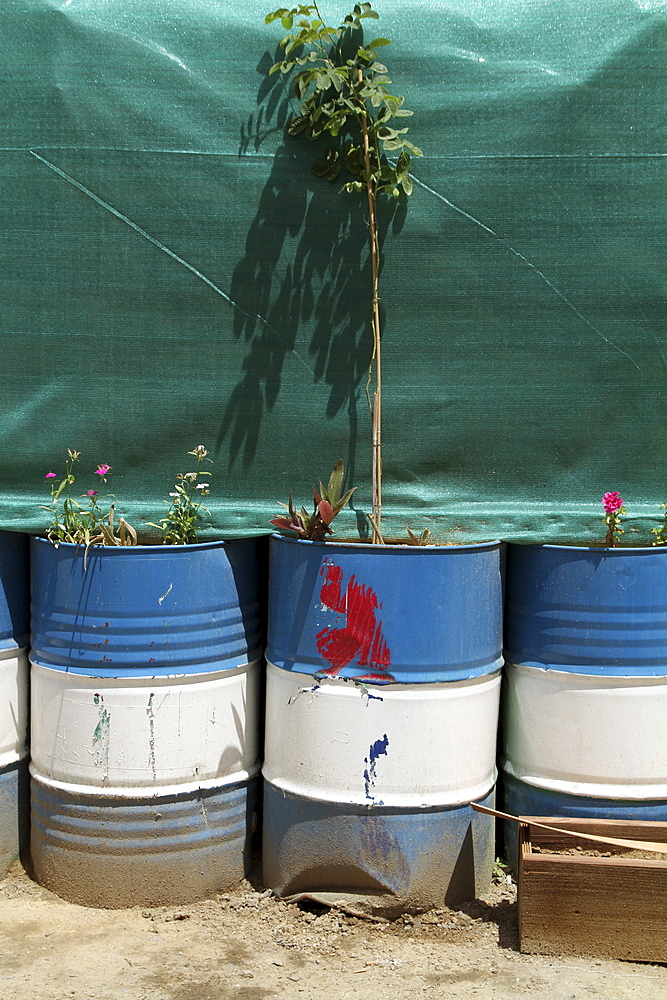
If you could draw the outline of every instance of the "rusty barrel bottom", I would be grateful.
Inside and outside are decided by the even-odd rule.
[[[476,898],[489,888],[494,857],[495,831],[494,818],[474,811],[469,804],[412,810],[374,806],[369,807],[314,800],[282,791],[264,780],[263,882],[279,896],[291,900],[308,898],[330,905],[342,901],[349,910],[391,918],[405,912],[415,913]],[[494,788],[479,802],[492,808],[496,799]]]
[[[32,826],[31,849],[36,881],[68,901],[83,905],[116,908],[132,906],[180,905],[211,896],[240,882],[250,869],[252,834],[256,821],[258,779],[212,788],[194,788],[179,794],[140,798],[96,796],[87,790],[77,793],[43,781],[33,775],[31,783]]]
[[[29,818],[30,806],[28,757],[10,764],[0,769],[0,877],[6,872],[27,845],[29,837]]]
[[[503,810],[514,815],[554,817],[558,816],[587,819],[605,819],[667,822],[667,799],[638,799],[601,797],[588,795],[571,794],[558,790],[547,789],[530,784],[515,777],[503,767],[500,784],[502,792]],[[504,846],[506,861],[517,871],[517,823],[505,820],[504,831]]]

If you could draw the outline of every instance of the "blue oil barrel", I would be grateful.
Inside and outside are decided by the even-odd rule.
[[[507,548],[505,658],[507,662],[548,669],[587,674],[630,676],[667,675],[667,548],[597,548],[510,544]]]
[[[32,540],[33,645],[31,654],[32,752],[32,852],[36,878],[69,901],[106,907],[179,904],[210,895],[239,881],[247,873],[259,767],[258,734],[262,612],[262,541],[251,539],[184,546],[93,547],[84,558],[84,547]]]
[[[472,898],[488,886],[494,854],[494,822],[471,809],[471,801],[493,802],[501,658],[502,600],[501,542],[452,547],[317,543],[274,536],[271,540],[266,719],[263,866],[265,883],[284,898],[343,899],[363,911],[393,915]]]
[[[667,551],[655,548],[584,548],[544,545],[509,545],[507,558],[505,659],[506,685],[503,703],[503,778],[505,811],[527,815],[556,815],[622,819],[667,819],[667,620]],[[516,832],[509,823],[505,841],[510,861],[515,862]]]
[[[29,576],[28,539],[26,535],[0,530],[0,875],[5,872],[27,844],[29,811],[27,726],[28,722],[28,665],[27,650],[29,626]]]

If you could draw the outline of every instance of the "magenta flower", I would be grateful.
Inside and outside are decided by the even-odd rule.
[[[45,476],[46,479],[54,478],[56,477],[56,473],[52,472],[48,472]]]
[[[97,491],[92,489],[91,489],[86,492],[86,496],[91,497],[97,496]]]
[[[111,467],[107,464],[99,465],[95,472],[95,474],[100,476],[104,476],[110,471]]]
[[[617,492],[607,492],[602,496],[602,501],[606,514],[610,515],[616,513],[622,507],[624,502],[619,493]]]

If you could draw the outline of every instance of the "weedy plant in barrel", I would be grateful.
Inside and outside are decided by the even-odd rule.
[[[618,492],[606,492],[602,498],[602,503],[605,511],[604,520],[607,527],[607,531],[604,544],[610,547],[616,547],[619,543],[620,537],[623,533],[623,529],[621,529],[621,517],[627,514],[623,499]]]
[[[255,538],[199,541],[199,532],[210,511],[203,505],[211,486],[209,451],[202,444],[192,449],[167,498],[165,514],[141,538],[125,519],[114,517],[116,499],[101,493],[112,471],[108,461],[91,468],[92,485],[81,485],[79,469],[85,467],[78,450],[68,450],[64,477],[50,471],[45,478],[51,485],[50,524],[45,537],[32,538],[31,729],[31,854],[37,881],[73,902],[107,907],[177,905],[229,888],[247,874],[257,792],[262,598],[260,583],[261,547]]]
[[[56,545],[65,542],[85,545],[88,549],[94,545],[133,545],[137,543],[137,532],[122,516],[116,524],[115,515],[115,502],[101,508],[102,498],[97,489],[91,487],[81,495],[75,495],[74,486],[76,482],[75,467],[81,456],[80,452],[68,448],[64,475],[59,481],[57,474],[51,471],[44,476],[51,485],[51,505],[41,507],[49,512],[53,519],[46,532],[47,538]],[[94,475],[98,477],[95,486],[105,484],[112,467],[106,463],[97,465]]]
[[[116,519],[116,503],[104,503],[114,498],[113,494],[101,496],[98,489],[90,488],[80,495],[74,489],[77,478],[75,466],[82,456],[79,451],[68,448],[64,474],[60,480],[55,472],[50,471],[44,476],[51,488],[51,503],[41,507],[50,513],[53,519],[46,531],[46,537],[56,545],[65,542],[85,545],[87,549],[95,545],[126,546],[138,544],[138,533],[123,516]],[[176,482],[166,502],[169,511],[158,523],[147,522],[148,526],[161,530],[163,544],[170,545],[196,544],[198,540],[197,529],[202,516],[211,512],[203,505],[203,498],[210,494],[210,483],[201,480],[203,463],[213,464],[205,445],[199,445],[187,454],[195,457],[195,470],[176,474]],[[112,468],[108,463],[97,464],[94,475],[98,477],[95,486],[105,485]],[[211,477],[212,473],[208,471],[205,476]]]
[[[370,313],[373,345],[366,386],[372,425],[372,541],[382,543],[382,347],[379,284],[380,255],[379,248],[378,199],[383,196],[394,199],[411,194],[413,186],[409,173],[412,155],[421,156],[423,152],[406,138],[408,127],[396,127],[413,113],[404,107],[404,98],[391,93],[387,66],[378,59],[378,51],[392,44],[386,36],[365,41],[361,22],[380,18],[371,3],[356,4],[338,26],[327,25],[316,3],[275,10],[264,18],[268,25],[278,20],[287,33],[279,43],[285,56],[268,71],[290,77],[300,110],[287,123],[287,133],[315,140],[327,136],[336,141],[311,168],[315,175],[336,183],[342,171],[353,179],[344,180],[340,192],[363,198],[359,206],[368,212],[369,248],[371,266]]]

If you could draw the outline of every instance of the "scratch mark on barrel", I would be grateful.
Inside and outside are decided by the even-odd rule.
[[[152,773],[153,781],[156,781],[155,739],[154,724],[154,718],[153,703],[154,693],[151,692],[149,696],[148,705],[146,710],[149,722],[149,764]]]
[[[108,782],[110,729],[110,714],[104,706],[104,697],[98,693],[94,694],[94,703],[98,708],[98,721],[92,739],[94,758],[93,756],[94,766],[102,768],[103,783]]]

